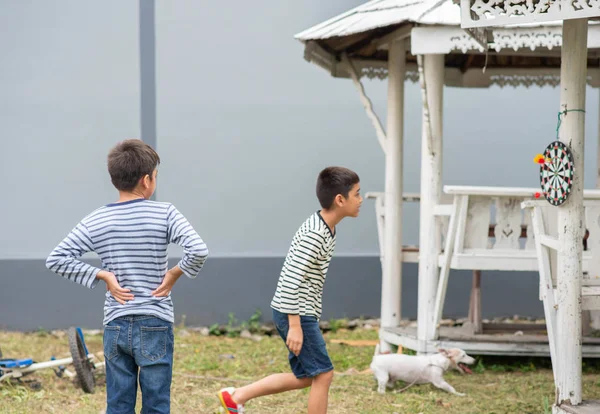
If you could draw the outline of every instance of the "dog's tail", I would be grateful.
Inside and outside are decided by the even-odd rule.
[[[379,343],[378,343],[375,348],[375,351],[373,356],[375,356],[379,355],[380,346]]]

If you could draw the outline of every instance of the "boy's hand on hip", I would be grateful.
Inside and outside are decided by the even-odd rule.
[[[297,325],[298,326],[290,326],[286,340],[286,344],[289,349],[294,355],[298,356],[301,350],[303,342],[303,332],[301,326]]]
[[[183,273],[177,266],[172,269],[168,271],[165,275],[161,284],[157,289],[152,292],[152,295],[156,297],[165,297],[169,295],[175,283],[182,274]]]
[[[118,282],[116,277],[113,273],[106,271],[102,271],[98,273],[97,278],[104,281],[106,283],[107,289],[116,300],[121,304],[125,304],[126,302],[134,299],[134,295],[130,293],[130,289],[126,289],[121,287]]]

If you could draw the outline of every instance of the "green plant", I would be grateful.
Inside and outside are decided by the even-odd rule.
[[[479,374],[484,373],[486,369],[483,363],[483,361],[482,359],[478,359],[476,364],[473,370],[474,372]]]
[[[260,331],[260,321],[262,316],[262,312],[258,308],[250,317],[248,321],[243,324],[245,324],[247,329],[252,333],[256,333]]]
[[[547,396],[543,396],[542,401],[543,414],[552,414],[552,409],[551,405]]]
[[[218,336],[222,335],[221,334],[220,327],[218,323],[215,323],[209,327],[209,335]]]
[[[233,312],[228,313],[228,317],[227,330],[226,335],[231,338],[239,336],[239,329],[237,329],[237,322],[238,322]]]
[[[345,319],[330,319],[329,323],[331,332],[335,333],[340,329],[347,325],[347,320]]]

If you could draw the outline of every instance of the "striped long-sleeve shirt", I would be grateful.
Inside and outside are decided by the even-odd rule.
[[[161,283],[168,269],[167,247],[171,242],[183,247],[183,256],[178,265],[187,277],[196,278],[209,254],[206,245],[184,216],[170,203],[158,202],[142,199],[136,199],[131,201],[109,204],[96,210],[82,220],[52,252],[46,262],[47,268],[69,280],[93,289],[99,281],[96,277],[100,269],[78,260],[86,252],[95,252],[101,260],[101,269],[114,273],[121,287],[131,290],[135,298],[122,306],[107,290],[104,307],[104,325],[116,318],[128,315],[151,315],[174,323],[173,305],[170,294],[166,297],[155,297],[151,294]]]
[[[335,235],[324,221],[319,212],[315,212],[303,223],[294,236],[283,266],[280,275],[275,294],[270,306],[282,313],[314,316],[319,320],[321,316],[323,289],[327,271],[335,248]]]

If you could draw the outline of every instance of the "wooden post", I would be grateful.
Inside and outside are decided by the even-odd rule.
[[[582,399],[582,351],[581,347],[582,335],[581,310],[582,242],[585,231],[583,209],[584,149],[584,129],[585,113],[572,110],[585,110],[585,103],[587,68],[587,44],[588,24],[587,19],[573,19],[563,21],[563,42],[561,50],[561,99],[560,111],[571,111],[562,115],[562,122],[560,130],[560,140],[570,147],[573,154],[575,172],[570,196],[564,204],[558,208],[558,233],[559,247],[557,259],[557,348],[558,355],[557,396],[558,405],[565,403],[572,405],[579,405]]]
[[[600,330],[600,311],[596,310],[589,311],[589,326],[584,326],[583,331],[584,337],[587,334],[591,333],[592,330]],[[597,151],[597,162],[596,166],[597,170],[596,175],[596,188],[600,190],[600,88],[599,93],[598,121],[597,140],[598,144]]]
[[[426,341],[434,339],[427,333],[432,331],[434,308],[439,276],[438,260],[441,249],[440,227],[434,215],[434,207],[440,203],[442,188],[442,158],[443,112],[444,55],[424,55],[423,62],[427,104],[429,116],[423,112],[422,127],[420,220],[419,243],[418,292],[418,310],[417,333],[420,347],[417,351],[421,354],[426,353]]]
[[[387,126],[385,152],[385,193],[384,206],[385,216],[383,277],[382,278],[381,328],[399,326],[401,315],[401,282],[402,260],[402,203],[403,181],[402,173],[403,157],[403,131],[405,60],[406,56],[405,41],[401,40],[389,44],[388,72]],[[389,351],[390,347],[382,341],[381,346],[381,352]]]
[[[599,96],[598,97],[598,120],[597,141],[598,145],[597,150],[597,163],[596,168],[597,166],[596,188],[600,190],[600,89],[598,89]]]
[[[473,270],[472,285],[469,309],[468,319],[474,334],[481,334],[483,331],[482,323],[481,306],[481,270]]]

